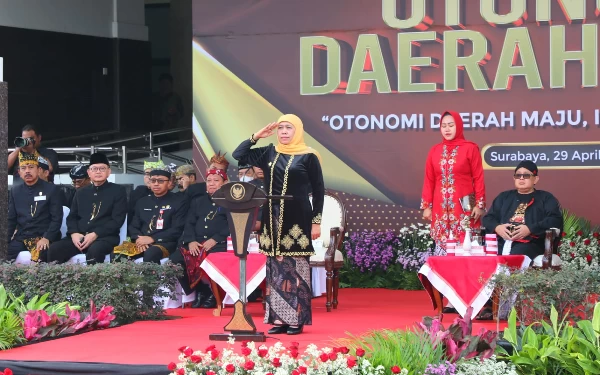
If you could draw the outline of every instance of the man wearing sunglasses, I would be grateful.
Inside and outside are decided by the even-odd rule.
[[[513,175],[515,189],[503,192],[494,200],[490,210],[481,221],[489,233],[497,233],[499,245],[502,250],[502,255],[514,255],[521,254],[526,255],[532,260],[544,253],[545,230],[556,227],[562,231],[563,219],[561,208],[559,202],[551,193],[534,188],[539,181],[537,165],[533,161],[526,160],[519,163]]]
[[[132,259],[143,258],[144,262],[160,263],[161,259],[165,258],[175,251],[178,239],[182,234],[189,204],[186,196],[182,194],[176,194],[169,191],[169,185],[172,173],[164,169],[155,169],[150,172],[149,184],[152,194],[141,198],[136,203],[134,217],[127,229],[131,240],[114,248],[113,253],[117,256],[125,256]]]

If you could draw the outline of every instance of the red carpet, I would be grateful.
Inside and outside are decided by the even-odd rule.
[[[232,307],[223,310],[223,317],[212,317],[212,310],[200,309],[177,309],[169,310],[169,315],[183,317],[175,320],[138,322],[120,327],[73,336],[26,346],[0,352],[0,360],[87,362],[100,362],[124,364],[151,364],[164,365],[177,360],[179,347],[187,345],[195,349],[202,349],[214,343],[219,348],[226,346],[226,342],[208,341],[208,334],[223,332],[222,327],[228,323],[232,314]],[[273,345],[280,338],[285,345],[292,341],[299,342],[301,351],[311,342],[321,346],[332,345],[332,340],[345,337],[347,332],[357,335],[373,329],[405,329],[412,326],[424,316],[430,316],[434,314],[430,300],[425,291],[397,291],[378,289],[341,289],[339,295],[340,303],[337,310],[326,313],[324,297],[313,299],[313,325],[305,327],[304,333],[296,336],[278,335],[268,338],[266,344]],[[248,309],[253,318],[258,330],[266,332],[270,327],[262,323],[263,312],[261,303],[251,303]],[[484,326],[490,329],[496,329],[496,323],[474,323],[474,333]],[[445,315],[443,323],[448,326],[458,315]]]

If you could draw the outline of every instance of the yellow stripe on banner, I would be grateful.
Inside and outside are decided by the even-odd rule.
[[[267,124],[276,120],[282,113],[215,59],[195,40],[193,46],[193,123],[194,135],[206,155],[213,155],[215,149],[228,152],[227,156],[232,163],[231,153],[239,144],[253,133]],[[307,133],[305,133],[305,140],[307,145],[316,149],[322,155],[322,167],[326,187],[332,189],[392,203],[385,195],[335,155]],[[274,138],[261,140],[259,146],[277,142]]]

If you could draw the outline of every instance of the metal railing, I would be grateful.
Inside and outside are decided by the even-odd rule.
[[[147,155],[152,158],[156,158],[161,159],[165,156],[177,161],[188,164],[192,164],[192,160],[170,153],[163,152],[163,147],[191,142],[191,135],[189,140],[169,141],[161,143],[156,143],[156,137],[189,131],[191,133],[191,128],[178,128],[162,131],[145,133],[137,136],[133,136],[111,141],[102,142],[92,145],[81,147],[64,147],[52,148],[59,154],[66,154],[75,156],[75,160],[59,161],[59,168],[69,168],[89,160],[89,156],[96,152],[101,152],[106,154],[112,167],[119,169],[124,173],[143,173],[143,161],[130,161],[130,155]],[[136,147],[128,147],[122,143],[136,141],[143,140],[148,143],[146,146]],[[9,148],[8,153],[13,152],[15,148]],[[120,145],[115,148],[111,145]]]

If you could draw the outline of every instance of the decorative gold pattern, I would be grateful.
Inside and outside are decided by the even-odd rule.
[[[297,241],[301,249],[305,250],[310,244],[310,242],[307,236],[306,235],[302,235],[298,241]]]
[[[276,245],[273,252],[273,256],[279,256],[279,251],[283,222],[285,201],[282,198],[280,201],[280,210],[278,224],[278,228],[277,241],[275,242],[273,238],[273,230],[271,230],[271,242]],[[284,177],[282,187],[281,195],[286,195],[288,181],[289,169],[294,159],[294,155],[291,155],[284,172]],[[271,173],[269,195],[273,195],[273,177],[274,169],[280,153],[277,154],[271,166]],[[273,217],[272,204],[273,200],[269,200],[270,219]]]
[[[99,214],[101,207],[101,203],[102,203],[101,201],[97,207],[96,203],[93,204],[91,218],[90,216],[90,221],[95,219],[94,218]]]
[[[312,224],[321,224],[322,218],[322,214],[320,213],[312,219]]]
[[[282,245],[288,250],[290,250],[292,246],[293,246],[295,241],[288,235],[285,235],[281,241],[281,245]]]
[[[250,219],[250,212],[246,212],[242,213],[231,212],[231,217],[235,231],[235,237],[236,241],[235,245],[235,250],[238,255],[244,254],[245,250],[244,241],[243,243],[245,229],[249,219]]]
[[[262,247],[268,250],[271,247],[272,243],[270,238],[267,232],[266,226],[265,226],[262,234],[261,234],[259,239],[261,246]]]
[[[231,194],[234,200],[240,200],[244,198],[245,194],[245,189],[242,184],[236,183],[231,188]]]
[[[296,224],[290,229],[289,233],[294,239],[298,239],[303,233],[303,232],[299,225],[297,224]]]
[[[30,211],[31,217],[34,217],[37,210],[38,201],[37,203],[36,201],[34,206],[33,203],[30,207]]]

